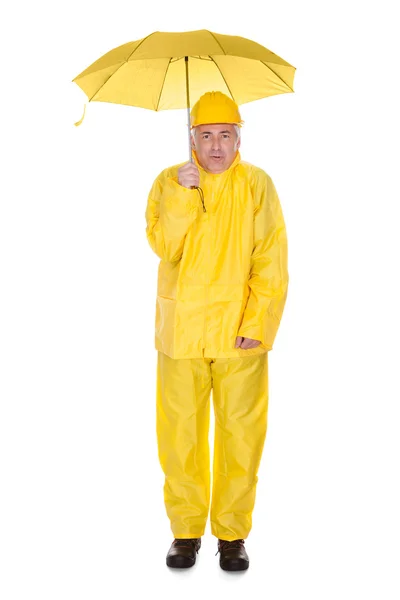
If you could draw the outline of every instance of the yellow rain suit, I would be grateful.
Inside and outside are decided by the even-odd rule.
[[[178,183],[178,170],[184,163],[167,168],[157,176],[149,193],[146,214],[148,243],[160,259],[155,320],[155,347],[157,351],[157,434],[160,462],[165,475],[164,500],[172,531],[176,538],[200,537],[204,533],[209,509],[210,487],[208,431],[211,389],[213,394],[215,425],[211,527],[212,535],[227,540],[246,538],[251,528],[258,468],[266,435],[268,400],[268,351],[272,349],[287,297],[288,281],[286,228],[279,199],[271,177],[260,168],[241,160],[239,150],[230,167],[222,173],[213,174],[202,168],[193,149],[192,154],[200,173],[200,186],[204,193],[205,212],[197,189],[185,188]],[[237,335],[257,340],[262,343],[254,349],[234,348]]]

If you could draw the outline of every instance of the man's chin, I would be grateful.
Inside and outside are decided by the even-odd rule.
[[[210,172],[217,173],[224,172],[222,171],[226,170],[225,165],[224,163],[215,161],[210,161],[208,164],[208,169]]]

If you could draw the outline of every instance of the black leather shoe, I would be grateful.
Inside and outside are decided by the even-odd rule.
[[[166,560],[167,566],[177,568],[183,568],[192,567],[196,561],[196,553],[198,553],[201,546],[201,538],[195,538],[179,539],[175,538],[167,554]]]
[[[249,565],[249,558],[244,547],[244,539],[239,539],[231,541],[218,539],[218,550],[216,556],[220,551],[220,566],[223,570],[232,571],[238,571],[248,569]]]

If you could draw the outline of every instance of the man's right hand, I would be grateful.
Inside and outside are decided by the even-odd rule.
[[[200,178],[199,170],[196,164],[192,163],[193,162],[189,162],[184,165],[178,169],[178,181],[181,186],[185,187],[190,189],[192,186],[197,187],[199,186]]]

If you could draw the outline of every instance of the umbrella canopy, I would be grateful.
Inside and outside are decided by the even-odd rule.
[[[269,96],[291,92],[296,68],[260,44],[242,37],[225,35],[205,30],[184,32],[155,32],[142,39],[124,44],[106,53],[72,80],[84,91],[90,101],[109,102],[140,107],[156,111],[173,109],[188,108],[188,125],[190,129],[190,107],[207,91],[221,91],[230,97],[239,105]],[[82,117],[75,125],[81,125],[85,112]]]
[[[187,108],[187,99],[185,57],[187,57],[190,102],[194,104],[202,94],[210,90],[220,91],[231,97],[239,105],[265,97],[293,91],[295,67],[258,43],[242,37],[225,35],[204,30],[185,32],[155,32],[142,39],[124,44],[110,51],[98,59],[72,80],[84,91],[90,101],[110,102],[156,110]]]

